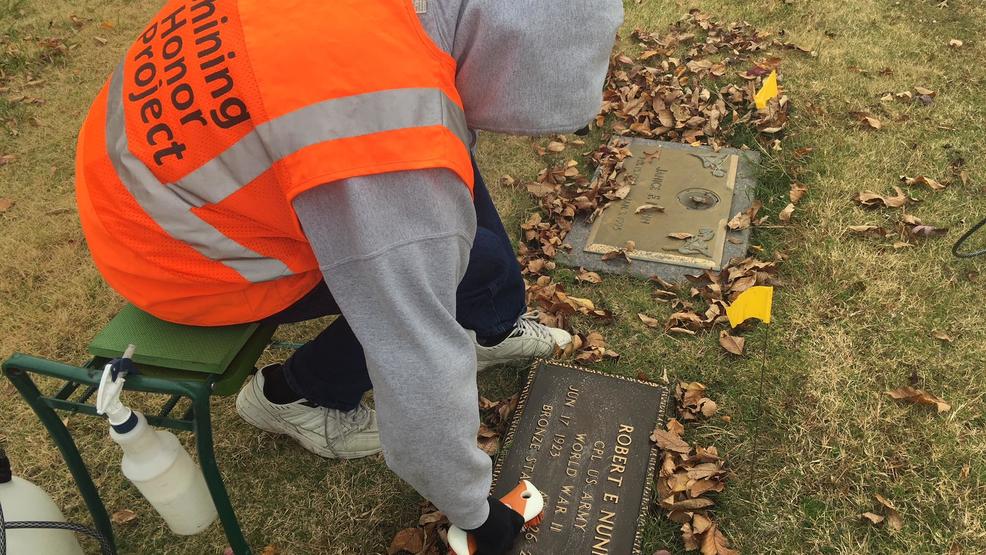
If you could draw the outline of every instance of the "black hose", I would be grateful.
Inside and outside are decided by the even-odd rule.
[[[962,252],[961,249],[964,244],[970,239],[975,232],[986,225],[986,219],[984,219],[976,224],[961,237],[958,240],[954,245],[952,251],[955,256],[961,258],[971,258],[979,256],[986,255],[986,248],[974,251]]]
[[[0,505],[0,555],[7,555],[6,542],[6,531],[14,529],[49,529],[66,530],[87,535],[95,539],[99,542],[102,555],[114,555],[114,551],[108,540],[100,533],[92,528],[73,523],[42,521],[16,521],[6,522],[3,514],[2,505]]]

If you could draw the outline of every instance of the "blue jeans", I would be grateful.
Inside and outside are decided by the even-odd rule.
[[[341,314],[315,338],[298,349],[283,365],[285,378],[295,393],[321,406],[347,411],[355,408],[365,393],[372,388],[362,347],[323,281],[294,305],[264,321],[271,323],[284,324],[313,319],[328,315]],[[509,331],[526,309],[524,284],[514,251],[477,166],[473,161],[475,179],[474,202],[477,219],[477,229],[466,272],[456,291],[457,321],[466,329],[474,331],[479,338],[500,336]]]

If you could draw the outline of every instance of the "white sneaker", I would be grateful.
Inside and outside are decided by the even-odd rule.
[[[289,435],[299,442],[304,448],[321,457],[348,459],[364,457],[380,452],[381,448],[375,411],[362,402],[356,409],[346,412],[317,406],[303,399],[288,404],[276,404],[269,401],[263,393],[264,377],[261,369],[243,387],[236,398],[236,411],[245,421],[258,428],[272,433]]]
[[[478,367],[480,371],[496,365],[525,361],[537,357],[548,358],[566,347],[572,340],[571,334],[562,329],[549,327],[539,323],[534,315],[524,315],[518,320],[515,330],[499,344],[491,347],[485,347],[477,343],[476,347]]]

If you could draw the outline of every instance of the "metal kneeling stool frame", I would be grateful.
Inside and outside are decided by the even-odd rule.
[[[234,553],[248,555],[251,551],[237,520],[215,458],[211,423],[210,396],[235,394],[249,375],[255,370],[254,366],[268,344],[277,326],[271,325],[249,324],[239,331],[240,348],[219,365],[192,371],[161,366],[164,360],[155,360],[151,365],[137,355],[135,362],[142,372],[128,377],[124,390],[169,395],[158,414],[145,414],[148,423],[155,427],[194,433],[198,460],[227,538]],[[112,554],[116,552],[114,536],[109,516],[71,434],[56,411],[96,416],[96,409],[93,403],[104,365],[113,357],[96,356],[82,366],[75,366],[23,354],[15,354],[2,364],[2,370],[43,424],[61,453],[76,483],[94,522],[94,527],[110,547]],[[151,325],[169,329],[178,334],[208,334],[213,328],[192,328],[147,320],[151,316],[141,313],[135,316]],[[54,393],[46,394],[39,389],[31,374],[43,375],[64,382]],[[190,401],[190,407],[180,416],[171,414],[183,397]],[[128,306],[118,317],[134,318],[136,309]],[[149,349],[149,357],[154,358],[154,349]],[[125,346],[116,353],[123,353]],[[197,361],[190,361],[186,367]]]

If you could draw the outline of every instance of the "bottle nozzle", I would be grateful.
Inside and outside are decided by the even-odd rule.
[[[124,387],[128,370],[133,365],[129,363],[136,349],[134,345],[129,344],[122,357],[109,362],[104,367],[97,393],[96,406],[97,414],[106,415],[112,425],[117,426],[126,424],[134,413],[120,402],[120,395]]]

